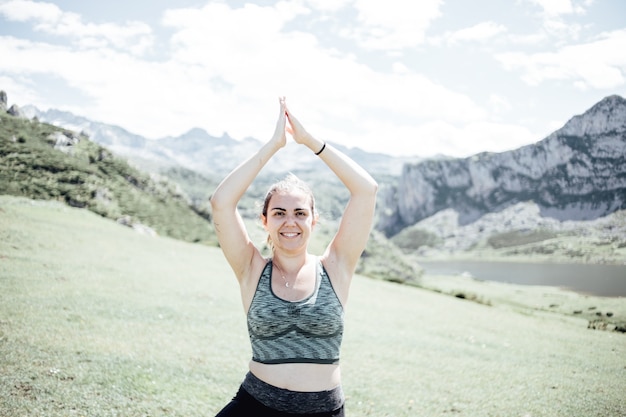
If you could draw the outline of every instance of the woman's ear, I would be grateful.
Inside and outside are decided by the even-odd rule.
[[[266,228],[267,230],[267,217],[263,214],[261,214],[260,217],[261,222],[265,230]]]

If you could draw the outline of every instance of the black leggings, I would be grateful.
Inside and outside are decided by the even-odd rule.
[[[314,413],[300,414],[288,413],[275,410],[262,404],[251,395],[243,388],[240,388],[233,400],[216,415],[216,417],[293,417],[297,416],[304,417],[345,417],[343,406],[336,410],[330,412]]]

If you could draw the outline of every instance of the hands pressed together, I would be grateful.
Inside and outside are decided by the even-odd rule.
[[[282,148],[286,143],[286,133],[290,134],[296,143],[305,145],[313,149],[317,143],[313,137],[308,133],[302,125],[293,115],[286,106],[285,97],[279,97],[280,111],[276,127],[272,141],[275,141],[279,143]]]

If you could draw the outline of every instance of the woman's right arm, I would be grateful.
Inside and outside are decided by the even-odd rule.
[[[285,127],[286,120],[284,99],[280,98],[280,112],[273,138],[261,147],[257,153],[234,169],[217,187],[210,199],[214,224],[220,246],[226,258],[239,281],[246,277],[254,259],[258,251],[250,239],[242,219],[237,209],[237,205],[243,195],[261,170],[276,152],[286,144]]]

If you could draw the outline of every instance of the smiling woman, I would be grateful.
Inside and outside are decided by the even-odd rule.
[[[248,372],[236,396],[217,416],[221,417],[251,415],[273,417],[288,415],[328,417],[345,415],[339,361],[344,324],[344,310],[352,277],[358,260],[368,239],[374,213],[377,185],[371,176],[344,154],[309,134],[287,108],[282,98],[275,134],[259,151],[229,174],[216,189],[211,199],[214,221],[220,245],[239,282],[253,353]],[[307,185],[292,175],[272,186],[266,196],[261,217],[272,252],[271,258],[266,260],[252,243],[237,208],[238,202],[259,172],[286,143],[286,131],[298,143],[307,147],[333,171],[351,193],[337,232],[322,256],[318,257],[309,253],[308,246],[317,218],[313,194]]]
[[[308,186],[291,173],[283,180],[271,186],[265,197],[262,215],[263,224],[268,233],[267,244],[273,250],[275,245],[281,242],[281,237],[291,242],[297,238],[307,243],[310,232],[317,221],[318,215],[315,209],[315,200],[312,192]]]

